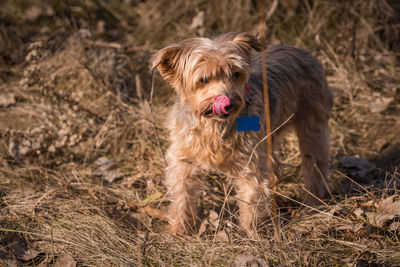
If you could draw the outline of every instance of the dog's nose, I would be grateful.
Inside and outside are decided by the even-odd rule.
[[[228,112],[233,109],[234,109],[234,108],[236,105],[236,101],[234,99],[230,99],[230,105],[226,107],[225,108],[227,112],[228,110]]]

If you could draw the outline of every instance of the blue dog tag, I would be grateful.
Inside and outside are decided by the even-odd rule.
[[[247,131],[257,131],[260,129],[260,125],[259,123],[260,117],[258,116],[254,116],[250,117],[244,116],[245,117],[240,117],[236,119],[237,123],[237,130],[238,132]]]

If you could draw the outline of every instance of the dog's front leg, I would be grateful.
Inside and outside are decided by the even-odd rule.
[[[172,234],[181,234],[190,229],[194,230],[197,220],[197,213],[196,200],[201,190],[201,184],[196,177],[197,168],[193,165],[175,158],[169,157],[168,161],[169,165],[166,169],[166,184],[170,197],[171,203],[169,207],[168,215],[169,225],[168,232]]]
[[[268,189],[268,185],[267,181],[259,178],[256,174],[252,173],[248,173],[236,179],[236,192],[238,201],[239,211],[239,225],[245,230],[249,237],[257,237],[257,231],[256,233],[258,219],[264,216],[268,207],[267,202],[267,198],[269,194]]]

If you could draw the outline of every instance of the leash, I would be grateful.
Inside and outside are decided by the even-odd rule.
[[[279,222],[278,208],[276,202],[276,198],[273,193],[277,191],[276,188],[276,178],[273,173],[272,162],[272,143],[271,124],[269,104],[270,104],[269,97],[269,92],[267,74],[267,64],[265,38],[265,23],[266,19],[265,8],[265,1],[259,0],[260,16],[260,25],[259,30],[260,36],[260,40],[264,49],[261,53],[262,73],[263,87],[264,97],[265,115],[265,119],[267,150],[267,167],[270,174],[269,177],[271,184],[272,193],[271,197],[272,213],[272,222],[274,229],[274,236],[277,243],[280,248],[282,242],[280,233]],[[275,0],[274,3],[278,4]],[[273,10],[273,8],[270,9]]]
[[[265,42],[265,18],[266,18],[264,1],[259,0],[260,10],[260,29],[259,27],[260,39],[263,47],[263,51],[261,53],[262,72],[263,90],[264,96],[265,116],[265,120],[266,136],[268,136],[267,141],[266,139],[267,145],[267,153],[268,157],[267,162],[267,166],[269,170],[272,170],[272,139],[270,134],[271,130],[270,110],[269,108],[270,104],[269,97],[269,92],[267,74],[267,62],[265,50],[266,49]],[[274,181],[274,185],[275,183],[277,181]]]

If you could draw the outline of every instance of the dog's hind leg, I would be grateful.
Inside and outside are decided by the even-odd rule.
[[[313,194],[306,192],[304,194],[304,202],[311,205],[318,205],[322,204],[317,198],[322,199],[326,196],[329,172],[329,147],[328,124],[328,119],[318,114],[319,110],[311,109],[302,111],[300,115],[296,116],[295,123],[295,127],[298,137],[302,163],[301,167],[304,180],[305,188]]]

